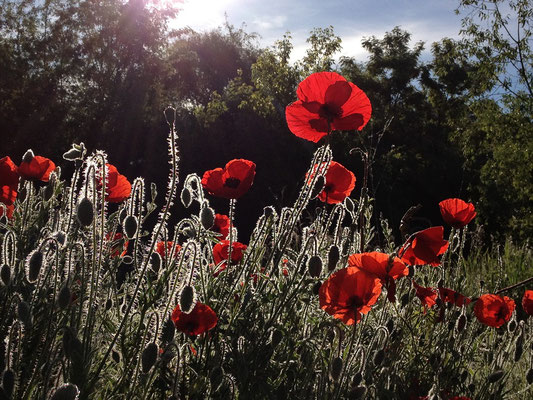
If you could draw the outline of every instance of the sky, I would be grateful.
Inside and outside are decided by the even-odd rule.
[[[363,62],[367,55],[361,45],[362,38],[372,36],[380,38],[387,32],[398,26],[412,34],[412,43],[420,41],[426,42],[426,55],[429,55],[430,44],[445,37],[458,38],[461,16],[455,15],[454,11],[458,4],[458,0],[182,0],[182,10],[173,24],[174,27],[190,27],[197,31],[205,31],[221,26],[224,22],[226,13],[229,23],[237,27],[246,26],[245,30],[250,33],[254,32],[260,35],[259,45],[270,46],[286,32],[290,30],[294,47],[292,59],[296,60],[303,56],[307,47],[306,40],[311,30],[316,27],[325,28],[332,25],[337,35],[341,37],[343,50],[338,55],[353,57]]]

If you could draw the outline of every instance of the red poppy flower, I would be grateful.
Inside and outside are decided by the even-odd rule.
[[[131,185],[127,178],[123,175],[119,173],[116,167],[110,164],[106,164],[108,172],[106,182],[107,190],[106,201],[113,203],[120,203],[130,196],[131,192]]]
[[[218,319],[216,313],[208,306],[202,303],[197,302],[193,310],[188,314],[181,312],[179,305],[176,306],[172,313],[171,318],[175,325],[176,329],[190,336],[199,335],[214,328],[217,324]]]
[[[451,289],[440,287],[438,289],[440,299],[444,302],[453,304],[458,307],[467,306],[471,301],[471,299]]]
[[[499,328],[510,319],[515,307],[515,302],[507,296],[500,296],[493,294],[484,294],[476,302],[474,308],[474,313],[480,322],[488,326]]]
[[[455,198],[452,198],[441,201],[439,204],[441,214],[445,222],[449,225],[456,228],[461,228],[467,225],[476,215],[475,209],[473,203],[467,203],[461,199]]]
[[[348,260],[349,267],[355,267],[370,273],[378,277],[383,285],[387,288],[387,292],[389,301],[394,302],[396,288],[395,279],[408,275],[408,269],[404,263],[397,257],[391,257],[385,253],[375,252],[368,253],[351,254]]]
[[[221,262],[228,260],[229,254],[229,240],[222,240],[213,247],[213,258],[216,266]],[[232,264],[237,264],[243,257],[243,252],[246,250],[247,246],[239,242],[232,242],[231,260]],[[218,271],[216,271],[214,275],[217,276],[221,272],[227,268],[225,261],[220,267]]]
[[[155,251],[160,255],[162,259],[166,259],[166,255],[170,255],[173,250],[174,250],[174,252],[173,256],[175,257],[181,249],[182,247],[178,244],[174,244],[174,242],[172,241],[160,241],[156,244],[156,248]]]
[[[256,164],[251,161],[243,159],[235,159],[228,162],[224,168],[218,168],[206,171],[203,176],[202,181],[202,186],[211,194],[215,196],[230,199],[235,199],[239,198],[247,192],[252,185],[255,175]]]
[[[412,281],[413,285],[415,288],[415,295],[419,298],[422,303],[424,307],[424,313],[426,313],[427,309],[433,307],[436,303],[437,293],[434,288],[428,287],[423,287],[419,285],[414,281]]]
[[[441,226],[436,226],[420,231],[412,235],[400,250],[399,252],[402,261],[410,265],[424,265],[428,264],[434,266],[440,265],[439,256],[443,254],[447,249],[449,244],[447,240],[443,240],[443,234],[444,228]]]
[[[14,205],[7,206],[6,204],[5,207],[4,207],[0,205],[0,216],[1,218],[4,214],[4,210],[6,210],[5,212],[8,219],[11,219],[14,211]]]
[[[328,167],[328,169],[325,175],[325,185],[323,190],[318,197],[321,201],[330,204],[336,204],[341,202],[350,195],[355,186],[356,179],[353,173],[337,162],[331,161]]]
[[[369,99],[363,91],[340,75],[334,72],[319,72],[311,75],[299,84],[297,91],[297,96],[299,100],[286,107],[286,117],[288,126],[292,133],[297,136],[316,143],[332,130],[360,130],[366,125],[370,118],[372,110]]]
[[[228,216],[220,214],[215,214],[215,219],[213,227],[211,229],[215,232],[219,233],[223,236],[220,237],[221,241],[226,239],[230,229],[230,220]]]
[[[17,172],[17,166],[13,162],[9,156],[6,156],[0,159],[0,186],[10,186],[16,190],[18,186],[19,180],[19,176]]]
[[[123,257],[127,252],[129,243],[128,239],[123,241],[124,237],[122,233],[116,232],[111,243],[111,251],[110,253],[113,258],[118,256]],[[112,235],[108,233],[106,236],[106,240],[110,240]]]
[[[529,315],[533,315],[533,290],[526,290],[523,297],[522,302],[522,306],[525,312]]]
[[[16,188],[13,187],[8,185],[2,185],[4,186],[0,186],[0,202],[4,204],[9,207],[10,206],[12,206],[17,196],[17,192]]]
[[[47,158],[40,156],[33,156],[30,161],[22,161],[18,169],[18,174],[23,178],[29,180],[39,180],[44,182],[48,182],[50,174],[56,167],[53,161]]]
[[[361,320],[361,314],[366,314],[377,301],[381,293],[381,282],[376,276],[363,270],[353,267],[346,267],[332,274],[321,286],[319,290],[319,295],[320,307],[335,318],[342,320],[345,324],[350,325],[357,323]]]

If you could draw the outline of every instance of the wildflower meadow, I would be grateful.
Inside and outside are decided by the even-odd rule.
[[[371,155],[358,147],[351,152],[362,159],[364,168],[355,174],[337,161],[329,142],[334,135],[361,135],[372,116],[371,99],[357,86],[335,72],[315,72],[299,83],[295,101],[285,106],[285,118],[291,132],[316,147],[292,207],[265,207],[248,239],[240,236],[236,210],[254,186],[263,184],[255,175],[264,166],[243,158],[232,159],[217,168],[181,176],[179,159],[195,155],[180,153],[176,110],[167,107],[169,175],[167,188],[122,175],[117,160],[109,160],[106,152],[75,142],[60,160],[52,160],[28,150],[19,162],[6,155],[0,159],[0,292],[1,376],[0,399],[444,399],[524,399],[533,397],[533,282],[530,251],[511,244],[509,252],[494,256],[500,268],[487,270],[488,262],[476,250],[476,206],[465,199],[451,198],[423,206],[439,209],[443,219],[420,230],[411,223],[420,207],[406,208],[397,233],[385,218],[374,215],[368,184]],[[513,283],[502,285],[505,268],[511,268],[511,257],[524,254],[524,273],[512,275]],[[209,202],[214,198],[223,198],[227,206],[216,210]],[[172,217],[176,210],[188,209],[188,216],[175,222]],[[380,235],[371,220],[378,218]]]

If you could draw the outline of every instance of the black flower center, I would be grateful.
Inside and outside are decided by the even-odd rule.
[[[334,104],[329,104],[328,103],[321,105],[321,106],[318,113],[319,113],[320,117],[324,118],[331,122],[336,118],[340,118],[342,114],[342,109]]]
[[[241,181],[240,179],[232,177],[228,177],[224,182],[224,186],[227,187],[234,189],[235,189],[240,185]]]
[[[362,298],[356,295],[354,295],[348,299],[347,304],[348,308],[352,308],[355,310],[356,310],[364,305],[364,302]]]

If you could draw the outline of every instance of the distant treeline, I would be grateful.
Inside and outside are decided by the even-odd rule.
[[[359,182],[362,178],[361,150],[369,156],[371,163],[369,186],[375,199],[375,216],[383,215],[395,228],[406,209],[418,203],[424,206],[414,223],[421,227],[441,223],[437,203],[444,198],[457,197],[474,202],[478,212],[477,223],[487,235],[507,235],[521,241],[533,235],[533,175],[532,78],[531,24],[533,8],[529,1],[505,4],[510,16],[500,14],[501,1],[458,1],[458,11],[464,14],[462,40],[443,39],[433,44],[412,43],[409,32],[396,28],[380,37],[366,37],[362,44],[369,54],[367,62],[341,56],[342,43],[331,27],[314,29],[309,35],[307,56],[295,63],[289,62],[292,47],[289,33],[269,48],[260,48],[254,35],[230,25],[203,34],[187,29],[171,30],[168,23],[178,11],[171,8],[155,8],[144,0],[66,0],[32,1],[6,0],[0,10],[0,156],[10,155],[17,163],[28,148],[61,164],[60,159],[71,143],[83,141],[90,150],[103,149],[120,171],[131,179],[141,175],[164,191],[167,175],[165,106],[177,106],[181,157],[181,175],[224,166],[231,158],[247,158],[258,164],[254,187],[238,202],[236,222],[244,241],[265,205],[291,206],[316,146],[291,134],[285,123],[285,106],[296,99],[297,83],[314,71],[335,70],[364,90],[374,106],[371,121],[363,131],[334,134],[332,144],[335,159],[354,172]],[[218,213],[227,213],[227,202],[211,200]],[[425,45],[431,45],[431,60],[425,63],[420,58]]]

